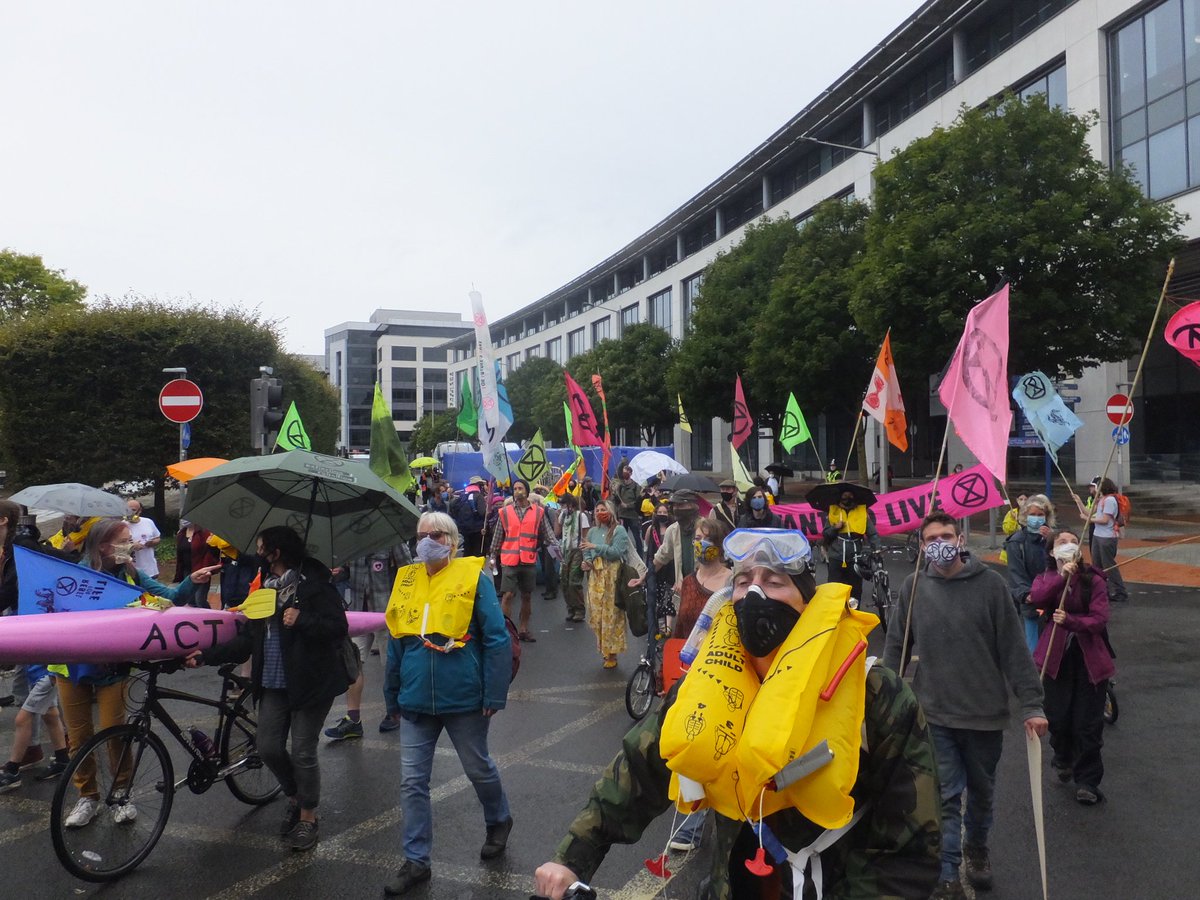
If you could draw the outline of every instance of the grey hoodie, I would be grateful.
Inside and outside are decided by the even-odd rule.
[[[913,577],[918,578],[912,616],[910,644],[920,659],[912,686],[929,722],[943,727],[977,730],[1003,730],[1009,724],[1009,688],[1019,701],[1023,719],[1042,715],[1043,690],[1004,578],[972,557],[967,557],[964,568],[950,578],[944,578],[931,566],[924,567],[918,576],[909,575],[901,588],[897,610],[887,634],[883,664],[898,672]]]

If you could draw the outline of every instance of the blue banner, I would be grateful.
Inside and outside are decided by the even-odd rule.
[[[16,545],[14,552],[19,584],[18,612],[23,615],[121,608],[137,600],[143,592],[141,588],[97,571],[24,548]]]

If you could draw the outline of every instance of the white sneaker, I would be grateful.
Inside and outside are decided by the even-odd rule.
[[[64,824],[66,828],[81,828],[91,823],[98,813],[99,805],[97,800],[86,797],[81,797],[73,809],[65,819]]]
[[[126,801],[113,807],[112,816],[115,823],[119,825],[133,822],[137,817],[137,809],[132,801]]]

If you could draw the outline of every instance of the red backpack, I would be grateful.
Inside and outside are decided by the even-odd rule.
[[[1119,492],[1107,496],[1113,496],[1117,503],[1118,510],[1115,525],[1118,528],[1122,528],[1128,525],[1130,520],[1132,507],[1131,502],[1125,494]]]

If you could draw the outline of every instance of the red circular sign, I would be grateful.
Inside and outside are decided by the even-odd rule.
[[[197,417],[203,406],[203,395],[199,387],[192,381],[185,379],[176,379],[167,383],[160,392],[158,403],[160,411],[170,421],[181,424],[189,422]]]
[[[1127,425],[1132,418],[1133,408],[1129,397],[1125,394],[1117,393],[1107,399],[1106,408],[1107,417],[1115,425]]]

